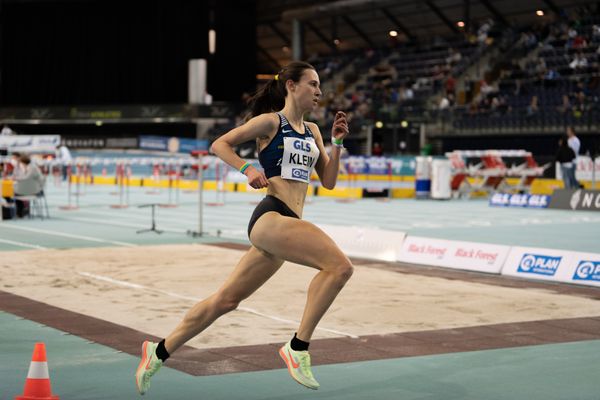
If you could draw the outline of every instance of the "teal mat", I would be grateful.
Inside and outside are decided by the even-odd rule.
[[[293,382],[284,369],[269,371],[231,374],[218,376],[195,377],[164,367],[153,380],[153,386],[144,398],[177,400],[208,399],[216,400],[291,399],[337,399],[341,400],[390,399],[415,400],[419,399],[462,400],[518,399],[535,400],[598,400],[600,392],[599,365],[600,341],[581,342],[397,359],[319,366],[313,369],[323,387],[317,391],[310,391]],[[140,399],[135,390],[133,374],[138,362],[137,358],[114,350],[17,317],[0,311],[0,399],[11,400],[22,391],[35,341],[45,341],[53,392],[63,400],[72,399],[90,400],[95,399]]]

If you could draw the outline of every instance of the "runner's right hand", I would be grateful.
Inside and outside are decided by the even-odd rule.
[[[260,171],[253,166],[249,166],[245,172],[248,179],[248,183],[252,188],[257,189],[263,188],[268,186],[269,184],[264,171]]]

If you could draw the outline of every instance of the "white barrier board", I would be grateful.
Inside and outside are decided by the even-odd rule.
[[[318,226],[333,239],[346,255],[355,257],[385,261],[395,261],[396,251],[401,245],[406,235],[404,232],[383,230],[376,228],[370,228],[351,226],[325,225],[320,224]]]
[[[503,275],[515,276],[532,279],[561,282],[584,285],[595,286],[600,286],[600,254],[594,253],[575,252],[571,251],[539,248],[513,247],[508,257],[502,270]]]
[[[404,241],[402,246],[397,253],[397,260],[402,262],[435,266],[499,274],[510,249],[509,246],[472,242],[455,241],[412,236],[408,236]]]
[[[18,151],[25,152],[54,152],[57,146],[61,144],[61,139],[60,135],[2,135],[0,138],[0,148],[4,148],[12,152]]]

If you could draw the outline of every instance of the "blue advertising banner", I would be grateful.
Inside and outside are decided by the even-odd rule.
[[[516,194],[499,193],[495,193],[490,197],[489,204],[491,206],[518,207],[541,208],[546,208],[550,205],[551,196],[545,195]]]
[[[561,263],[563,257],[559,256],[551,256],[540,254],[525,253],[519,263],[517,272],[545,275],[554,276]]]
[[[514,276],[534,279],[600,287],[600,253],[588,253],[557,249],[532,248],[513,246],[501,270],[502,275]]]
[[[164,137],[154,136],[139,136],[139,149],[158,151],[168,151],[168,138]]]
[[[572,278],[573,280],[588,281],[593,281],[600,282],[600,261],[592,260],[581,260],[578,264]]]
[[[201,140],[197,139],[193,139],[179,138],[179,152],[189,153],[195,150],[208,150],[209,145],[208,140],[204,139]]]
[[[155,136],[139,136],[139,148],[144,150],[163,151],[173,153],[189,153],[195,150],[208,150],[209,145],[208,140],[202,140],[183,138]]]

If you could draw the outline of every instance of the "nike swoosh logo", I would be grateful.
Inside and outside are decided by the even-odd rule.
[[[289,357],[293,368],[298,368],[299,366],[299,364],[295,362],[295,361],[289,350],[288,351],[288,355]]]
[[[287,130],[283,129],[282,132],[283,133],[290,133],[294,131],[292,130]]]

